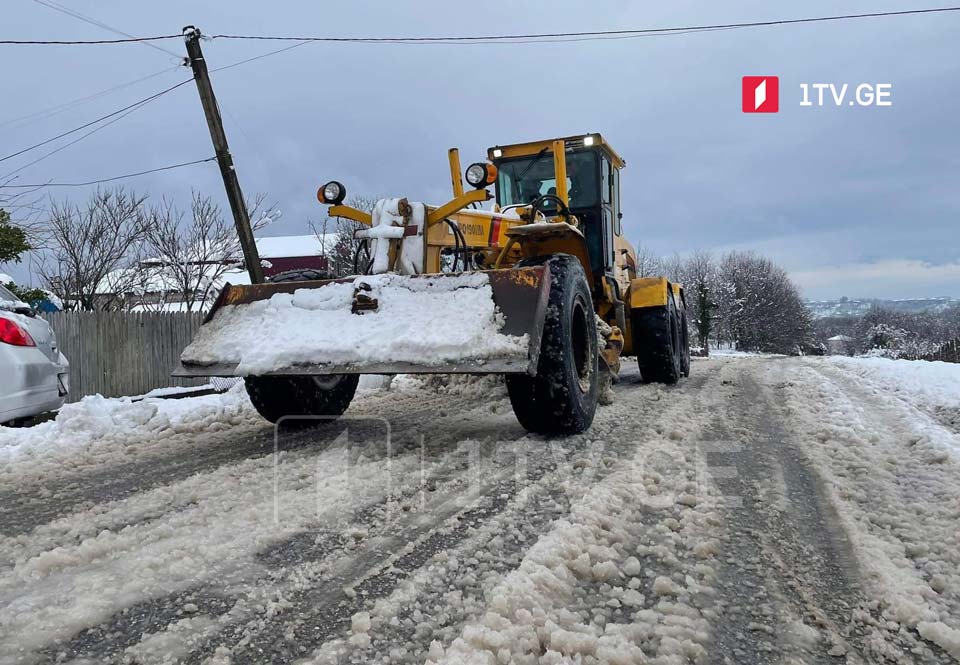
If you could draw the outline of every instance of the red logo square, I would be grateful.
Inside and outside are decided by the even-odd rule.
[[[775,76],[744,76],[742,80],[742,110],[746,113],[776,113],[779,109],[779,78]]]

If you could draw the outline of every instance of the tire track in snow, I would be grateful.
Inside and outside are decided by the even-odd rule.
[[[832,486],[831,499],[841,512],[844,529],[854,543],[862,566],[869,575],[869,590],[873,601],[865,619],[873,633],[872,645],[891,645],[897,658],[938,664],[952,657],[960,662],[960,587],[960,467],[951,456],[952,435],[933,422],[931,415],[906,402],[902,397],[880,394],[844,373],[819,363],[794,361],[799,382],[786,388],[796,400],[805,400],[815,406],[810,414],[795,414],[794,422],[805,416],[817,422],[810,453]]]
[[[131,646],[131,637],[124,632],[132,626],[129,618],[131,613],[135,616],[142,616],[155,623],[148,626],[152,632],[162,632],[171,621],[181,618],[182,613],[168,610],[179,608],[186,602],[185,598],[196,597],[210,591],[213,587],[201,586],[175,590],[165,598],[146,600],[128,607],[93,627],[79,632],[72,639],[66,640],[66,645],[50,651],[47,655],[62,651],[73,657],[108,657],[115,656],[125,648]],[[417,395],[416,402],[429,404],[419,409],[401,411],[402,417],[395,418],[393,422],[401,424],[401,428],[410,427],[429,413],[434,417],[433,421],[439,428],[447,424],[448,417],[439,415],[436,402],[448,400],[425,390],[423,394]],[[358,443],[367,456],[374,455],[365,465],[375,465],[387,455],[394,459],[408,457],[415,447],[403,441],[403,435],[394,439],[398,444],[389,450],[379,447],[363,446],[363,436]],[[329,448],[319,449],[303,445],[305,436],[308,439],[317,433],[307,433],[293,437],[297,444],[292,451],[287,451],[281,459],[291,463],[300,460],[307,463],[318,454],[322,455],[327,452],[338,452]],[[262,457],[251,457],[238,466],[246,468],[243,473],[254,474],[251,479],[258,475],[269,484],[272,468],[269,464],[264,464]],[[221,597],[223,592],[216,593],[208,605],[223,608],[225,602]],[[186,482],[193,483],[202,483],[210,477],[210,473],[195,475]],[[454,459],[446,460],[448,450],[438,461],[439,471],[443,472],[443,464],[449,461],[459,463]],[[267,586],[281,583],[277,578],[271,578],[262,581]],[[230,485],[246,484],[242,477],[230,479]],[[238,468],[236,464],[218,467],[218,472]],[[141,620],[138,625],[137,640],[145,625]],[[171,518],[170,513],[156,517],[153,521],[160,522],[162,517]],[[121,507],[117,509],[123,514],[128,514],[130,510],[124,510],[120,501]],[[139,529],[150,524],[143,522],[138,522]],[[138,495],[129,497],[126,501],[138,500]],[[193,501],[188,501],[188,507],[197,508]],[[220,490],[214,489],[214,494],[218,491],[230,491],[227,486]],[[166,606],[168,611],[159,611],[158,607]],[[106,635],[106,639],[96,639],[98,635]],[[170,488],[176,497],[176,486]],[[221,484],[224,480],[218,480],[213,485]],[[355,426],[352,431],[357,435],[358,431]],[[378,506],[378,499],[371,505]],[[459,418],[451,415],[448,419]],[[168,526],[158,525],[167,530]],[[149,494],[150,490],[145,490],[144,494]],[[54,545],[47,543],[48,549]],[[99,529],[94,530],[95,535]],[[386,415],[391,415],[388,410]]]
[[[489,440],[482,443],[480,459],[490,461],[493,467],[482,474],[493,479],[480,490],[480,503],[462,508],[454,495],[469,489],[452,487],[447,494],[447,501],[429,512],[429,521],[414,513],[406,524],[384,536],[378,536],[371,527],[369,539],[376,542],[376,552],[363,552],[332,578],[286,599],[292,606],[252,632],[239,624],[192,653],[189,662],[201,662],[220,646],[242,643],[232,651],[233,663],[256,662],[266,653],[282,653],[285,657],[302,656],[327,641],[345,637],[352,615],[378,600],[387,598],[437,555],[449,556],[455,552],[459,563],[453,583],[462,595],[479,588],[462,581],[476,575],[481,563],[473,557],[483,545],[477,535],[492,523],[523,519],[524,536],[499,545],[496,556],[501,575],[519,563],[523,552],[554,521],[568,512],[570,499],[559,486],[568,479],[548,476],[562,467],[569,469],[575,456],[589,454],[586,443],[599,436],[616,436],[619,419],[611,415],[603,427],[601,416],[589,434],[552,441],[531,440],[529,446],[549,445],[554,454],[532,459],[523,487],[517,486],[509,460],[495,459],[498,448],[510,446],[527,439],[525,432],[512,441]],[[403,631],[402,626],[385,636],[386,650],[399,649],[411,654],[424,652],[434,634],[421,627]],[[622,442],[604,447],[603,453],[614,458],[634,451],[640,437],[632,438],[621,426]],[[445,632],[454,632],[465,617],[452,608],[443,611],[447,617]],[[516,506],[517,491],[522,489],[525,494],[523,505],[534,505],[533,517],[521,506]],[[621,385],[618,398],[627,398],[631,390],[645,390],[638,385]],[[650,404],[638,414],[657,417],[655,405]],[[489,434],[491,423],[481,421]],[[644,428],[650,424],[638,417]],[[602,476],[614,467],[608,465]],[[705,380],[697,377],[695,385]]]
[[[728,393],[727,410],[713,422],[712,436],[728,450],[711,454],[711,462],[736,470],[735,476],[714,478],[728,500],[723,558],[720,577],[720,605],[726,620],[718,624],[711,662],[721,664],[731,653],[740,664],[767,663],[772,659],[798,657],[810,663],[830,663],[849,652],[859,653],[862,636],[850,628],[853,611],[864,604],[853,554],[830,504],[825,500],[820,480],[805,462],[784,426],[784,416],[775,409],[773,397],[752,375],[760,364],[782,363],[782,359],[732,362],[725,369],[724,390]],[[847,640],[858,644],[854,650]]]
[[[0,491],[0,530],[6,536],[15,536],[28,533],[37,527],[75,512],[116,501],[160,487],[170,485],[194,475],[208,473],[226,465],[274,454],[274,426],[256,418],[252,425],[246,424],[218,432],[205,431],[176,434],[166,437],[160,450],[156,452],[147,451],[140,460],[98,465],[78,471],[67,470],[54,476],[41,476],[31,482],[20,482]],[[429,403],[396,416],[396,422],[401,428],[425,416],[434,415],[445,400],[440,396],[431,397],[425,391],[419,396]],[[280,450],[287,451],[309,448],[316,444],[317,434],[307,430],[286,432],[281,438]],[[363,416],[385,407],[389,410],[394,405],[379,395],[360,394],[356,406],[348,411],[348,416]],[[123,528],[124,523],[100,528]],[[142,442],[130,441],[134,446]]]
[[[369,547],[352,551],[326,547],[329,537],[316,539],[309,534],[301,534],[261,555],[279,564],[309,565],[333,558],[331,572],[316,580],[317,584],[294,592],[285,598],[291,607],[251,631],[247,625],[236,624],[192,653],[189,662],[201,662],[221,645],[241,643],[243,647],[233,650],[234,663],[259,662],[263,653],[279,653],[291,658],[293,642],[301,657],[349,624],[350,617],[368,599],[380,597],[392,591],[396,585],[437,553],[448,549],[489,518],[503,510],[516,491],[511,468],[493,466],[484,470],[484,480],[478,495],[487,498],[476,505],[474,500],[462,500],[473,491],[464,475],[471,468],[449,453],[450,463],[437,470],[426,483],[431,487],[431,505],[425,513],[415,508],[404,512],[404,518],[399,523],[387,523],[383,504],[368,506],[352,513],[347,522],[364,526]],[[445,423],[433,421],[423,436],[437,435],[456,445],[444,431]],[[505,442],[491,439],[482,443],[479,458],[489,460],[495,448]],[[488,433],[499,425],[481,416],[478,425]],[[413,486],[403,498],[416,504],[420,486]],[[527,437],[520,429],[520,434],[511,443]],[[507,429],[517,429],[511,420]],[[445,447],[434,443],[434,449]]]
[[[551,525],[524,554],[516,570],[504,570],[483,583],[482,596],[468,608],[469,616],[451,644],[449,631],[442,631],[429,649],[430,662],[616,663],[697,661],[703,652],[707,621],[700,609],[709,604],[709,568],[695,546],[709,529],[711,501],[705,493],[695,497],[697,456],[695,443],[704,422],[699,413],[702,393],[715,389],[717,364],[711,361],[698,361],[691,379],[674,388],[626,386],[608,411],[605,434],[622,446],[619,456],[611,455],[608,472],[584,479],[569,496],[568,513]],[[334,662],[329,644],[315,659],[316,663],[355,662],[385,658],[389,642],[375,652],[347,653]],[[403,606],[394,611],[397,617],[406,617],[411,607]],[[438,600],[424,597],[424,615]],[[442,574],[442,565],[424,570],[425,575]],[[421,660],[423,653],[414,653],[404,662]],[[376,640],[387,626],[374,625]]]

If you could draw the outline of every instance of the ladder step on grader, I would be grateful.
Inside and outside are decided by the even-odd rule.
[[[689,374],[690,362],[685,297],[682,287],[662,277],[636,277],[636,252],[624,237],[620,204],[620,172],[626,164],[598,133],[491,147],[486,161],[470,165],[463,176],[472,189],[465,191],[457,149],[448,151],[454,198],[440,207],[398,198],[378,200],[370,213],[344,204],[346,188],[334,180],[317,192],[329,215],[359,223],[355,236],[363,249],[356,276],[330,280],[309,271],[282,273],[263,283],[225,286],[191,344],[182,353],[178,376],[241,376],[257,411],[273,423],[290,416],[336,417],[348,408],[362,374],[432,373],[503,374],[515,415],[526,430],[546,435],[570,435],[590,428],[601,393],[619,370],[621,355],[636,355],[642,380],[670,384]],[[479,209],[479,204],[495,198],[492,210]]]

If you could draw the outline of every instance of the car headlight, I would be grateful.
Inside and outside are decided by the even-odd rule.
[[[346,190],[343,184],[336,181],[330,181],[321,187],[318,193],[318,199],[325,204],[338,205],[342,203],[346,195]]]
[[[468,183],[475,188],[480,189],[490,185],[495,182],[497,175],[497,168],[491,163],[478,162],[470,165],[466,170],[465,174],[465,178]]]

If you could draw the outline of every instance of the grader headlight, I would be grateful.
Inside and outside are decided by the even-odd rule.
[[[346,190],[343,184],[336,181],[330,181],[321,187],[318,191],[317,198],[323,203],[333,205],[338,205],[342,203],[346,195]]]
[[[496,180],[497,176],[497,168],[492,163],[484,162],[479,162],[470,165],[466,170],[465,175],[466,181],[472,186],[478,190],[493,184]]]

